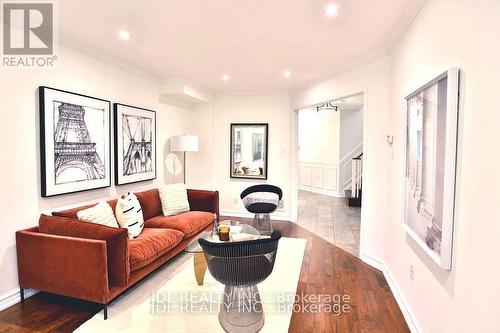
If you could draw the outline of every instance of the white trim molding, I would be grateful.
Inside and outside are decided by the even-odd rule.
[[[309,191],[337,196],[344,196],[339,190],[340,188],[339,179],[339,164],[335,162],[315,161],[299,161],[298,188]]]
[[[19,289],[12,291],[4,294],[0,296],[0,311],[2,311],[11,306],[20,302],[21,302],[20,291]],[[24,295],[25,299],[37,293],[39,291],[32,289],[25,289],[24,291]]]
[[[298,189],[314,193],[322,194],[338,198],[343,198],[345,197],[345,193],[326,189],[322,189],[304,186],[298,186]]]
[[[387,266],[381,261],[361,252],[360,255],[360,259],[367,264],[381,271],[385,278],[402,313],[409,328],[412,333],[418,333],[422,332],[419,327],[417,323],[416,319],[411,309],[400,289],[396,281]]]
[[[352,177],[352,159],[363,152],[363,143],[360,143],[348,153],[338,162],[315,160],[309,160],[299,161],[298,166],[298,182],[297,187],[302,190],[339,197],[345,197],[345,189],[350,188]]]
[[[69,38],[65,36],[59,36],[56,45],[77,53],[84,55],[89,56],[95,59],[106,62],[124,70],[133,73],[146,79],[157,84],[161,84],[161,78],[154,74],[150,72],[131,64],[132,63],[127,62],[99,49],[94,48],[85,43]]]

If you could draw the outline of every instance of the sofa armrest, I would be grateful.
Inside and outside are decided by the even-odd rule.
[[[220,221],[219,202],[219,192],[217,191],[198,190],[192,189],[187,190],[189,204],[191,210],[210,212],[216,214],[217,223]]]
[[[60,217],[48,216],[41,214],[39,222],[39,229],[40,233],[55,235],[106,241],[107,254],[108,276],[110,285],[123,286],[127,285],[130,272],[130,267],[128,251],[128,236],[127,229],[121,228],[113,228],[93,223],[83,222],[75,219]]]
[[[19,283],[21,287],[30,288],[102,303],[106,303],[109,295],[107,265],[106,242],[101,240],[93,240],[45,234],[28,229],[16,232],[16,242]]]

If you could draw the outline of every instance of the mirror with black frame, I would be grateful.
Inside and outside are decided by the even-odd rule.
[[[267,179],[267,170],[268,134],[268,123],[231,123],[230,140],[231,144],[230,155],[230,178],[261,179]]]

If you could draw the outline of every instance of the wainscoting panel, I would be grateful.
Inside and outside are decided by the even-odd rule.
[[[312,186],[316,188],[323,188],[324,186],[324,170],[322,167],[318,167],[315,166],[311,167],[312,171]]]
[[[299,164],[299,189],[341,197],[345,196],[340,188],[339,184],[339,167],[338,163],[310,161],[301,161]]]
[[[310,187],[312,186],[312,168],[309,166],[304,165],[300,165],[299,180],[299,185]]]
[[[336,168],[325,167],[324,169],[325,177],[324,188],[328,190],[337,191],[338,191],[338,169]]]

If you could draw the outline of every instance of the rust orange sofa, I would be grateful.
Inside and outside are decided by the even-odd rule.
[[[219,196],[217,191],[187,190],[191,211],[174,216],[163,217],[158,189],[152,189],[147,191],[135,193],[142,207],[145,222],[144,229],[140,236],[132,240],[128,239],[127,229],[115,228],[79,221],[76,216],[77,211],[93,206],[89,205],[52,213],[52,216],[40,215],[39,226],[16,232],[16,239],[19,283],[23,300],[23,288],[29,288],[77,298],[102,304],[104,309],[104,317],[107,318],[107,306],[114,298],[152,272],[184,249],[191,240],[202,231],[211,228],[214,221],[219,219]],[[108,201],[114,210],[117,200]]]

